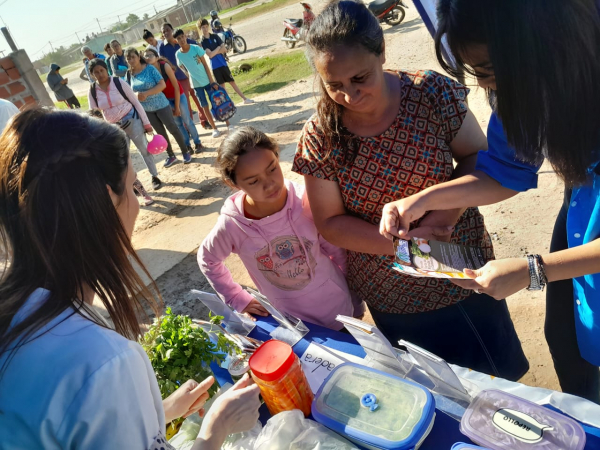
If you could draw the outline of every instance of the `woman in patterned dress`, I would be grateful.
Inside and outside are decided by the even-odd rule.
[[[505,302],[458,287],[446,280],[406,276],[392,269],[392,243],[378,233],[383,205],[389,202],[412,195],[428,187],[472,171],[478,150],[486,147],[486,140],[475,118],[466,105],[467,89],[451,79],[431,71],[405,72],[384,70],[385,46],[382,30],[377,20],[361,2],[347,0],[330,3],[313,23],[308,39],[307,55],[319,78],[322,91],[316,114],[305,123],[292,170],[304,175],[309,199],[317,228],[329,242],[348,250],[348,281],[351,288],[368,304],[375,323],[394,345],[400,338],[415,343],[453,363],[515,381],[527,372],[528,366]],[[464,210],[438,211],[424,218],[419,225],[433,238],[483,248],[488,259],[493,259],[493,247],[485,229],[483,217],[475,207]],[[449,215],[456,226],[452,228],[437,226],[448,223]]]

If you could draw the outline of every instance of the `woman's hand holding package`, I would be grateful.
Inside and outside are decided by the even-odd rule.
[[[180,417],[185,418],[196,412],[200,412],[201,417],[203,414],[203,407],[209,397],[208,390],[214,382],[214,377],[209,377],[200,383],[193,380],[189,380],[182,385],[174,392],[170,396],[163,400],[163,405],[165,414],[166,424]]]
[[[530,280],[527,258],[511,258],[491,261],[481,268],[477,270],[464,269],[464,273],[471,279],[467,280],[451,279],[450,281],[459,286],[465,289],[471,289],[489,295],[498,300],[503,299],[529,286]]]
[[[383,209],[380,224],[380,233],[391,241],[395,236],[403,239],[410,239],[409,233],[410,224],[422,217],[426,214],[427,210],[423,208],[418,200],[418,195],[415,195],[386,204]]]
[[[217,398],[203,420],[200,432],[192,450],[215,450],[220,449],[223,442],[228,435],[249,430],[254,426],[259,418],[258,410],[261,404],[259,398],[260,389],[257,384],[252,384],[250,377],[247,374],[230,389]]]

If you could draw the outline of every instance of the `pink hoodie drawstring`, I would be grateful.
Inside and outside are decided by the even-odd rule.
[[[313,269],[310,264],[309,255],[302,238],[294,226],[294,222],[292,216],[292,209],[288,207],[288,217],[292,230],[298,239],[305,256],[307,265],[309,269],[309,276],[311,279],[314,278],[314,274]]]

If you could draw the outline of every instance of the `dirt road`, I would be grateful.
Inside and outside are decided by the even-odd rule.
[[[188,293],[191,288],[211,290],[198,268],[195,254],[200,243],[215,223],[220,207],[231,191],[221,184],[211,166],[219,140],[210,138],[205,131],[200,136],[208,151],[194,158],[194,163],[186,166],[179,164],[165,170],[159,163],[159,172],[166,186],[153,194],[158,203],[142,210],[134,235],[134,245],[157,281],[166,302],[177,312],[201,316],[207,313],[205,309],[190,298]],[[482,208],[489,232],[493,236],[497,257],[521,257],[527,252],[547,252],[554,219],[561,202],[562,187],[550,167],[543,167],[538,189],[518,196],[500,204]],[[313,80],[307,78],[277,91],[257,97],[255,105],[241,106],[233,121],[237,125],[250,124],[271,134],[283,147],[281,158],[284,172],[288,178],[302,181],[290,168],[298,134],[304,122],[313,113],[315,101]],[[558,389],[557,382],[543,334],[544,295],[525,291],[508,298],[509,307],[531,365],[531,370],[522,381],[528,384]],[[432,41],[411,3],[405,22],[393,29],[385,25],[387,68],[408,70],[427,69],[440,70],[434,58]],[[302,7],[294,5],[233,27],[247,39],[249,50],[243,57],[251,57],[277,51],[287,51],[279,38],[282,30],[281,21],[286,17],[300,17]],[[474,88],[469,99],[470,106],[485,131],[490,112],[482,91]],[[232,257],[227,261],[235,279],[243,285],[252,284],[238,258]],[[134,159],[141,181],[149,185],[149,175],[139,155],[134,152]],[[324,2],[315,2],[316,9]]]

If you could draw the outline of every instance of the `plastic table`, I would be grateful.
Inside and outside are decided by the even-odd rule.
[[[329,348],[363,358],[366,356],[364,350],[351,335],[311,324],[306,323],[309,333],[293,347],[294,351],[299,357],[304,353],[311,342],[317,343]],[[450,450],[453,444],[460,442],[470,443],[469,439],[459,432],[459,422],[437,409],[433,429],[419,450]],[[250,337],[264,341],[271,339],[269,333],[277,327],[276,321],[270,317],[257,319],[256,328],[250,333]],[[600,429],[582,424],[587,436],[586,450],[600,450]],[[219,385],[232,382],[228,372],[217,365],[212,363],[212,370]],[[270,416],[267,408],[263,404],[260,420],[264,425]]]

